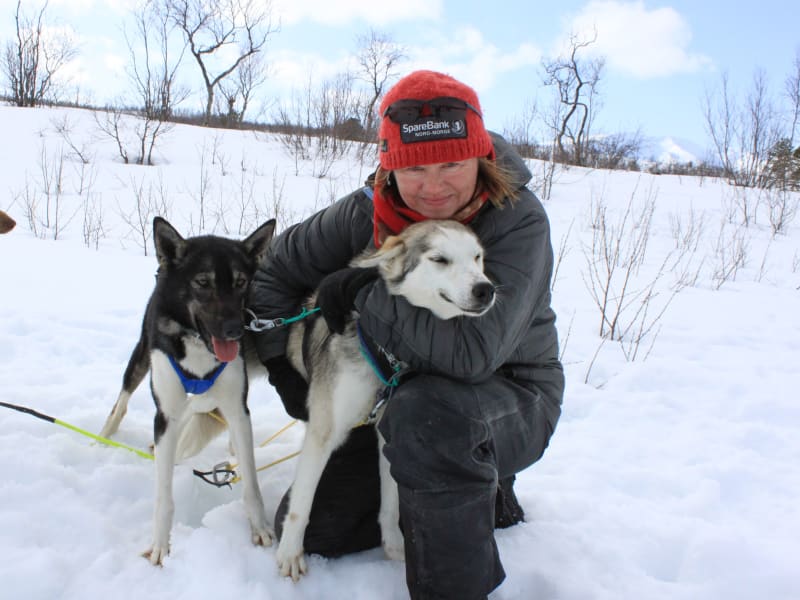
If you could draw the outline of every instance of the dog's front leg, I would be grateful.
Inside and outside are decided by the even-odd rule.
[[[251,527],[252,541],[255,545],[271,546],[274,538],[274,532],[267,522],[262,495],[258,482],[254,456],[252,426],[249,415],[246,411],[245,400],[242,396],[241,400],[235,401],[236,406],[221,406],[221,410],[228,424],[236,456],[242,473],[243,499],[247,516]]]
[[[168,418],[159,408],[155,417],[154,429],[155,437],[156,495],[153,520],[153,535],[151,547],[142,554],[154,565],[163,566],[163,560],[169,553],[170,532],[174,513],[173,484],[174,466],[178,439],[180,434],[181,424],[178,419]]]
[[[295,478],[291,487],[289,503],[276,556],[281,576],[290,576],[296,583],[307,570],[304,554],[303,542],[306,528],[308,524],[313,501],[320,478],[334,448],[338,446],[346,436],[349,429],[338,427],[332,423],[321,423],[315,413],[315,407],[312,405],[308,425],[297,464]]]
[[[404,538],[399,525],[399,497],[397,485],[390,473],[390,465],[383,453],[384,439],[378,432],[379,456],[379,471],[381,491],[381,501],[379,515],[379,521],[382,538],[382,545],[386,556],[392,560],[404,560]]]

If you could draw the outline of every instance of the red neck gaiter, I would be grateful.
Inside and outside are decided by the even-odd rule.
[[[388,236],[398,234],[411,224],[427,220],[427,217],[410,208],[403,203],[395,200],[393,196],[384,197],[376,186],[373,191],[373,206],[374,242],[377,249]],[[469,223],[488,199],[488,194],[484,193],[477,196],[455,214],[452,218],[464,224]]]

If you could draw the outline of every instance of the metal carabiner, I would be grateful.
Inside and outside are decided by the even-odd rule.
[[[227,487],[232,488],[231,484],[237,477],[236,471],[232,468],[229,462],[226,461],[216,464],[211,471],[200,471],[194,468],[193,474],[208,483],[217,487]]]
[[[272,329],[283,325],[284,319],[280,318],[274,319],[261,319],[251,310],[245,307],[244,311],[252,317],[250,323],[245,325],[244,328],[250,331],[256,332],[256,333]]]

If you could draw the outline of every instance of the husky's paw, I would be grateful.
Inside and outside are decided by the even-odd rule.
[[[405,557],[404,550],[404,537],[399,525],[399,516],[394,513],[387,515],[382,513],[379,520],[380,524],[382,539],[382,544],[386,557],[391,560],[403,561]]]
[[[163,567],[163,560],[169,553],[169,545],[163,546],[155,544],[150,548],[141,554],[142,556],[148,560],[153,566],[159,566]]]
[[[399,529],[396,531],[389,535],[384,537],[382,541],[382,545],[385,554],[388,559],[398,561],[404,561],[405,557],[404,548],[404,539]]]
[[[251,538],[254,545],[261,546],[271,546],[275,538],[274,531],[269,526],[259,527],[251,526]]]
[[[307,573],[307,567],[302,547],[298,552],[294,549],[288,549],[286,544],[280,543],[276,553],[276,558],[280,574],[285,577],[291,577],[294,582],[298,582],[301,576]]]

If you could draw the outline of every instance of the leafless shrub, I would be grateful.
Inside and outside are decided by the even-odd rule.
[[[768,242],[764,250],[758,273],[756,277],[756,282],[761,282],[767,273],[767,261],[770,250],[775,237],[771,237]]]
[[[194,196],[196,205],[199,210],[198,224],[193,223],[193,212],[190,225],[190,232],[193,234],[199,234],[206,231],[206,218],[207,206],[210,200],[210,194],[212,186],[212,179],[211,174],[207,165],[207,155],[205,151],[205,141],[202,149],[199,153],[199,171],[198,185]]]
[[[764,191],[768,214],[772,235],[774,237],[779,234],[783,234],[796,217],[800,203],[800,195],[787,190],[769,189]]]
[[[243,156],[240,162],[238,188],[236,197],[237,203],[238,220],[237,229],[238,235],[244,235],[253,229],[255,225],[259,223],[259,218],[256,199],[255,197],[256,179],[248,167]]]
[[[72,154],[81,164],[86,165],[90,163],[91,157],[90,151],[86,142],[79,144],[73,139],[73,125],[70,123],[68,115],[64,114],[60,119],[52,119],[51,122],[57,134],[70,150]]]
[[[130,164],[129,152],[127,146],[127,127],[123,117],[123,112],[118,109],[111,109],[106,111],[94,112],[93,116],[99,129],[116,143],[119,156],[125,164]]]
[[[608,337],[603,337],[600,341],[591,359],[590,359],[584,379],[584,384],[588,384],[590,375],[597,358],[599,355],[601,350],[605,344],[608,340]]]
[[[657,194],[651,187],[640,206],[635,206],[637,188],[633,191],[625,209],[615,222],[610,218],[604,198],[594,199],[592,205],[592,245],[584,247],[587,269],[582,274],[586,286],[600,314],[599,336],[610,340],[618,341],[627,360],[632,361],[640,358],[640,345],[650,336],[650,350],[655,340],[654,331],[674,297],[683,288],[679,285],[667,286],[663,281],[667,273],[673,269],[677,259],[673,251],[666,255],[653,276],[644,278],[639,274],[646,257]],[[656,300],[665,294],[665,298]]]
[[[718,291],[727,281],[735,281],[739,270],[746,265],[749,248],[749,244],[745,229],[741,226],[732,228],[722,221],[714,250],[715,262],[712,277],[714,289]]]
[[[240,127],[244,122],[246,113],[254,97],[255,90],[268,80],[269,69],[261,54],[251,54],[244,59],[235,70],[231,78],[219,82],[219,90],[223,98],[224,108],[218,109],[223,125],[230,127]]]
[[[89,248],[93,247],[98,250],[100,240],[106,238],[102,198],[100,194],[88,193],[85,198],[83,204],[83,225],[82,229],[84,244]]]
[[[685,213],[670,214],[669,218],[672,236],[675,243],[675,247],[669,262],[668,270],[674,274],[674,281],[673,288],[678,289],[695,285],[700,275],[704,261],[696,259],[705,226],[706,216],[704,212],[698,215],[692,206],[689,212],[688,219],[684,219]]]
[[[33,233],[35,237],[40,238],[44,237],[41,230],[39,212],[39,199],[34,189],[32,189],[30,181],[26,180],[23,190],[15,194],[14,202],[22,206],[24,211],[25,217],[27,221],[29,230]]]
[[[152,221],[155,216],[161,216],[168,219],[171,211],[171,204],[165,191],[162,180],[157,187],[150,183],[146,187],[144,177],[138,180],[131,175],[129,189],[133,192],[134,200],[132,208],[126,211],[119,207],[120,218],[129,226],[129,231],[126,237],[130,237],[143,251],[147,257],[152,235]]]
[[[322,178],[328,175],[335,162],[343,158],[352,147],[362,139],[361,126],[357,116],[361,113],[364,99],[353,87],[353,76],[344,72],[333,79],[315,83],[311,76],[304,90],[293,93],[288,107],[283,105],[278,108],[277,118],[281,135],[279,139],[288,155],[294,160],[295,174],[299,174],[301,161],[312,161],[313,176]]]
[[[551,280],[551,292],[555,290],[556,285],[561,264],[571,249],[568,244],[574,223],[574,219],[573,218],[566,232],[561,237],[555,257],[553,272]]]
[[[519,115],[515,115],[510,123],[505,126],[503,132],[503,136],[524,158],[539,158],[542,154],[542,149],[537,141],[535,132],[539,111],[538,105],[535,99],[527,99],[524,104],[522,111]]]
[[[280,229],[285,229],[298,220],[297,216],[287,203],[285,196],[286,174],[281,178],[278,177],[278,167],[273,168],[272,183],[272,192],[271,197],[266,200],[269,204],[266,208],[266,214],[275,218]]]
[[[97,172],[94,167],[86,163],[81,162],[77,165],[76,170],[77,180],[76,193],[80,196],[82,196],[93,188]]]
[[[576,311],[573,311],[567,330],[564,336],[560,336],[559,345],[559,361],[564,362],[568,345],[570,339],[575,317]]]
[[[586,144],[585,157],[585,164],[595,168],[616,170],[623,169],[633,170],[637,163],[637,158],[641,152],[643,137],[640,130],[633,133],[621,133],[595,137]]]
[[[216,133],[213,138],[211,149],[211,164],[218,167],[223,178],[229,174],[229,167],[228,167],[230,160],[222,150],[222,145],[223,137]]]
[[[766,76],[764,70],[757,70],[753,76],[751,89],[743,100],[737,100],[730,90],[727,73],[722,74],[719,93],[707,91],[704,100],[704,116],[706,128],[714,145],[718,161],[722,164],[724,173],[730,182],[737,186],[757,187],[765,185],[765,172],[769,151],[779,139],[778,113],[768,93]]]
[[[146,112],[136,111],[127,111],[114,107],[104,111],[97,111],[93,113],[95,121],[100,131],[113,140],[116,144],[119,156],[125,164],[135,163],[135,164],[152,166],[154,162],[153,157],[157,143],[162,135],[170,131],[174,125],[164,120],[160,117],[154,117]]]
[[[702,236],[702,232],[705,226],[705,212],[698,215],[694,208],[690,207],[687,220],[684,212],[672,213],[669,216],[671,234],[675,243],[675,249],[686,248],[696,252]]]
[[[630,300],[631,288],[634,277],[644,260],[655,206],[653,200],[645,204],[635,216],[633,213],[636,190],[631,196],[623,213],[616,223],[611,223],[607,212],[608,208],[604,198],[593,198],[591,222],[592,236],[591,246],[583,248],[588,270],[583,273],[585,283],[600,313],[599,336],[618,340],[619,320],[624,308]]]
[[[48,2],[45,0],[35,16],[24,15],[21,9],[22,1],[18,0],[14,14],[15,28],[15,40],[6,44],[3,68],[6,78],[9,98],[18,107],[36,107],[48,100],[55,100],[59,94],[58,74],[77,54],[76,46],[66,30],[48,26],[46,16]]]
[[[64,154],[60,152],[56,158],[48,152],[46,147],[42,145],[38,164],[39,174],[38,180],[32,183],[27,179],[23,190],[15,196],[15,201],[24,207],[25,215],[31,232],[37,237],[58,240],[63,232],[79,211],[78,208],[70,214],[64,213],[67,208],[65,199],[64,174]]]
[[[55,159],[49,155],[46,148],[42,145],[39,164],[40,172],[40,181],[45,202],[45,217],[44,226],[52,232],[52,238],[56,240],[66,224],[62,222],[62,212],[64,192],[64,156],[61,152]]]

